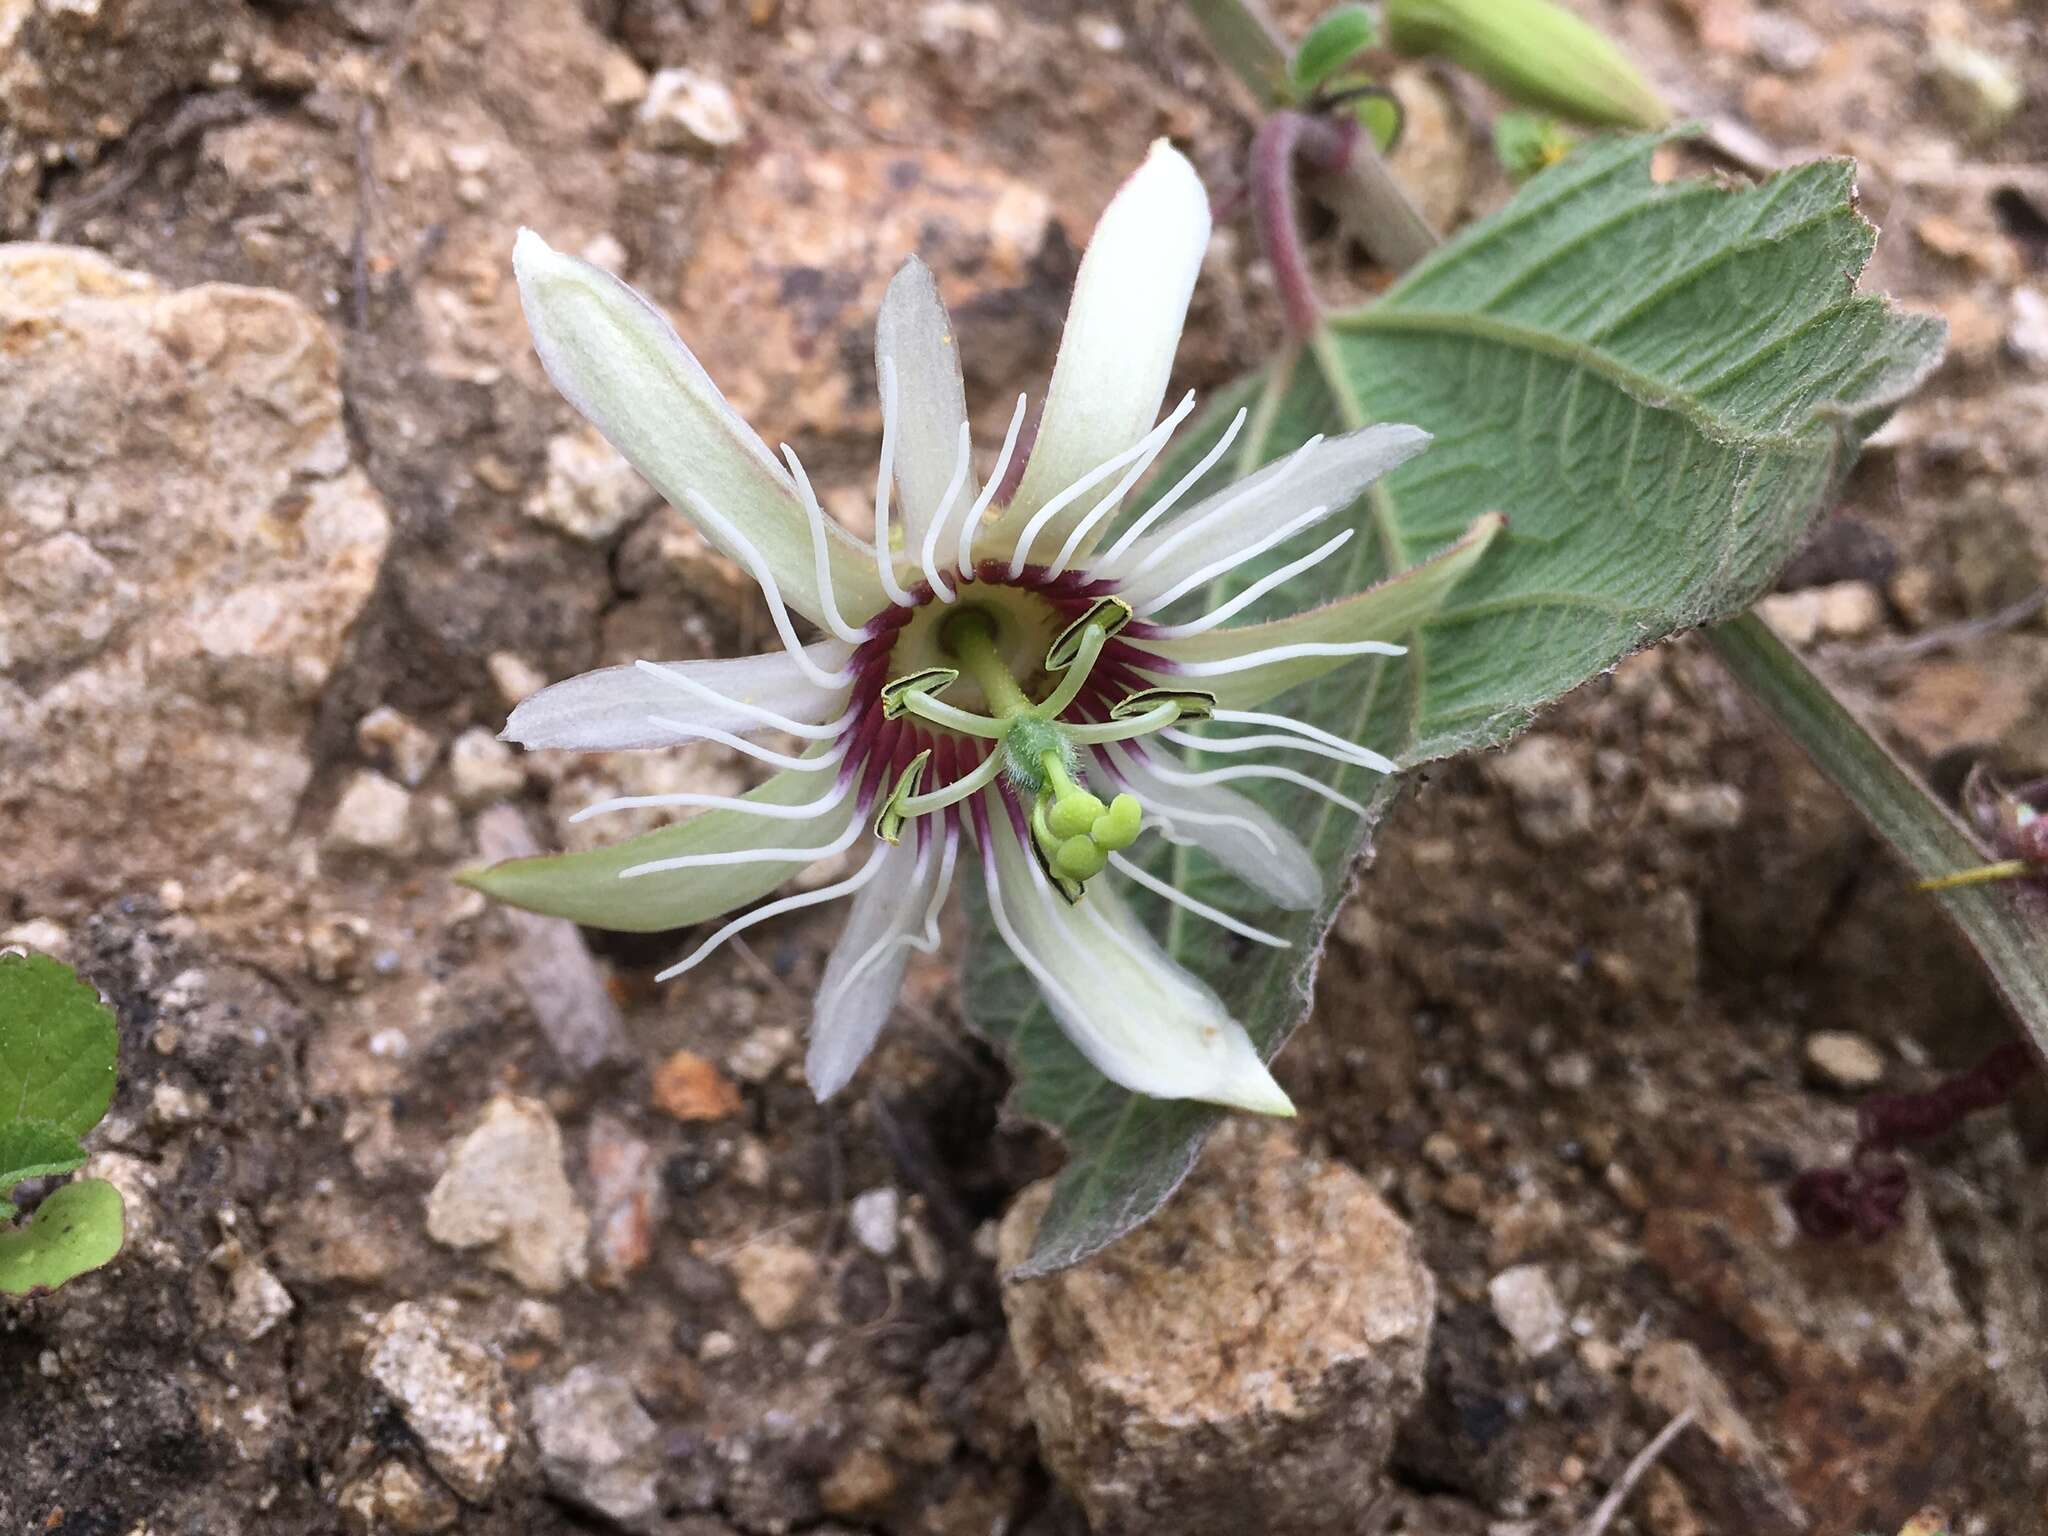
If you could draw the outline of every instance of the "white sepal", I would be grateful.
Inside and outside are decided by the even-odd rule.
[[[885,294],[877,321],[876,346],[878,364],[885,358],[893,365],[897,394],[894,475],[899,492],[906,563],[915,567],[933,518],[955,473],[961,429],[967,418],[957,340],[930,269],[913,257],[899,269]],[[970,474],[956,496],[956,508],[972,502],[978,492]]]
[[[1287,827],[1252,799],[1216,784],[1168,780],[1150,771],[1148,759],[1177,772],[1186,768],[1184,762],[1148,740],[1141,749],[1112,748],[1115,771],[1142,803],[1147,821],[1172,841],[1199,848],[1240,879],[1280,907],[1300,910],[1314,907],[1323,895],[1322,877],[1308,851]]]
[[[781,651],[749,657],[662,663],[657,671],[630,664],[595,670],[551,685],[521,702],[513,711],[500,737],[529,749],[614,750],[670,746],[696,737],[652,722],[652,716],[748,737],[779,727],[762,716],[764,712],[813,726],[830,721],[843,711],[849,690],[821,688],[804,675],[787,653]],[[829,672],[843,666],[852,649],[840,642],[822,642],[805,648],[816,664]],[[730,702],[721,703],[677,683],[679,675]]]

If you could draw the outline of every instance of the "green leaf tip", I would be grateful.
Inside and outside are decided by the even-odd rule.
[[[1672,113],[1624,52],[1604,34],[1552,0],[1387,0],[1385,18],[1389,43],[1405,55],[1445,57],[1491,84],[1509,99],[1588,126],[1653,129],[1669,123]]]
[[[1296,90],[1305,95],[1323,84],[1359,54],[1377,45],[1380,30],[1370,12],[1361,4],[1342,4],[1324,15],[1301,40],[1289,64],[1290,81]]]

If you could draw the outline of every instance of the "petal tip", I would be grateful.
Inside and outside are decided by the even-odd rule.
[[[1217,1086],[1205,1099],[1221,1106],[1274,1118],[1291,1119],[1297,1116],[1298,1110],[1261,1060],[1247,1047],[1244,1058],[1236,1064],[1230,1081]]]

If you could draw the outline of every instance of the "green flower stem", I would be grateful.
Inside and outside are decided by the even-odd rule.
[[[941,641],[960,663],[963,673],[981,688],[993,715],[1000,721],[1031,712],[1033,706],[996,648],[993,623],[983,614],[970,608],[949,619]]]

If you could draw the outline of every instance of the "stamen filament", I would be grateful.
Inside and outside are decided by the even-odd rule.
[[[818,846],[736,850],[724,852],[678,856],[631,866],[621,871],[618,878],[622,880],[687,868],[703,868],[778,862],[810,864],[843,852],[866,833],[865,818],[855,816],[844,831],[829,843]]]
[[[855,673],[850,669],[828,674],[808,657],[797,637],[773,573],[757,549],[738,528],[697,491],[687,491],[684,496],[697,514],[741,560],[762,590],[769,607],[771,619],[786,650],[803,673],[821,687],[837,689],[853,681]]]
[[[685,959],[657,973],[655,981],[666,981],[693,969],[732,936],[763,921],[790,911],[826,902],[860,889],[878,873],[881,863],[893,850],[885,845],[877,848],[865,865],[851,877],[815,891],[789,896],[759,907],[727,924]]]
[[[1121,853],[1113,853],[1109,855],[1109,864],[1138,885],[1233,933],[1262,944],[1283,949],[1291,947],[1290,941],[1237,919],[1155,878]]]
[[[819,756],[808,757],[794,756],[777,752],[719,728],[649,714],[648,722],[674,732],[686,740],[710,740],[732,748],[758,760],[788,771],[803,772],[818,771],[835,766],[844,758],[853,738],[844,735],[832,750]]]
[[[838,605],[830,573],[829,540],[825,514],[802,464],[788,444],[782,444],[781,450],[798,490],[810,529],[813,546],[815,573],[827,629],[842,641],[856,645],[865,637],[864,632],[848,623]]]
[[[1240,407],[1226,431],[1211,450],[1161,498],[1144,512],[1095,563],[1097,569],[1113,565],[1144,533],[1177,504],[1187,491],[1200,481],[1225,454],[1247,419],[1248,408]]]
[[[1149,637],[1154,640],[1184,638],[1205,632],[1226,621],[1270,592],[1320,563],[1353,538],[1355,530],[1346,529],[1327,541],[1313,552],[1271,573],[1253,584],[1234,598],[1196,620],[1155,630]],[[1148,607],[1148,612],[1165,605],[1167,598]]]
[[[1027,395],[1020,393],[994,468],[963,522],[958,539],[956,568],[963,580],[972,579],[975,568],[972,555],[973,541],[980,528],[982,519],[1008,472],[1020,435],[1027,408]]]
[[[920,564],[934,593],[942,602],[951,604],[957,595],[940,577],[935,558],[935,551],[956,499],[965,483],[970,465],[971,449],[971,428],[964,420],[959,431],[959,445],[954,472],[927,529],[920,553]]]
[[[1168,702],[1128,720],[1060,727],[1063,733],[1073,744],[1092,746],[1128,740],[1162,730],[1181,715],[1179,705]]]
[[[942,728],[983,739],[1000,741],[1007,733],[1007,725],[1001,721],[952,706],[923,693],[908,693],[901,696],[900,703],[903,710]]]
[[[726,707],[773,728],[810,740],[831,740],[839,735],[850,718],[850,712],[844,712],[833,721],[822,724],[806,724],[760,706],[722,694],[697,680],[660,663],[640,659],[635,662],[636,667],[695,696]]]
[[[1210,510],[1183,524],[1178,524],[1122,579],[1132,583],[1212,522],[1238,509],[1248,499],[1267,495],[1291,479],[1310,452],[1322,442],[1322,435],[1311,438],[1289,456],[1271,476],[1225,498]]]
[[[1140,457],[1111,491],[1076,525],[1047,569],[1047,577],[1056,577],[1064,571],[1083,541],[1096,526],[1113,513],[1134,484],[1149,470],[1170,441],[1171,433],[1193,408],[1196,398],[1191,391],[1164,423],[1165,433],[1151,450]]]
[[[945,808],[968,798],[993,782],[1003,767],[1003,755],[998,752],[992,752],[968,773],[942,788],[897,800],[895,810],[905,817],[912,818]]]
[[[1043,719],[1055,720],[1081,693],[1108,639],[1106,632],[1101,625],[1089,624],[1084,630],[1075,656],[1052,694],[1034,708]]]
[[[1086,492],[1134,459],[1156,452],[1191,407],[1194,395],[1190,392],[1176,411],[1135,444],[1090,471],[1053,497],[1025,524],[1012,556],[1008,573],[1013,581],[1019,576],[1028,562],[1031,548],[1038,533],[1056,516]]]
[[[880,582],[890,601],[898,606],[910,606],[910,596],[894,575],[889,526],[897,413],[897,384],[893,358],[883,356],[878,359],[878,379],[882,401],[883,427],[875,502],[873,549]]]

